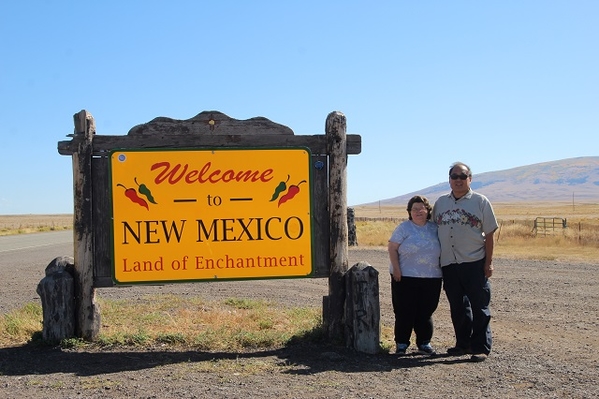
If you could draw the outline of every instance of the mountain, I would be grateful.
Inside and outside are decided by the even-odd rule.
[[[471,185],[472,189],[486,196],[493,202],[525,202],[548,201],[571,201],[574,197],[576,201],[599,202],[599,156],[595,157],[580,157],[541,163],[504,170],[474,174]],[[450,190],[448,181],[414,192],[387,199],[365,205],[392,205],[405,204],[413,195],[425,195],[432,203],[440,196],[449,192]]]

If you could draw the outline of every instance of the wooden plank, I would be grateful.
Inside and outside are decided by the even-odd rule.
[[[114,284],[112,280],[112,256],[111,213],[108,159],[107,157],[94,157],[92,161],[93,197],[94,201],[93,216],[94,256],[94,287],[112,287]]]
[[[234,119],[218,111],[204,111],[187,120],[178,120],[165,117],[158,117],[147,123],[135,126],[128,133],[128,135],[143,136],[158,134],[177,135],[198,135],[219,136],[235,134],[242,132],[246,135],[294,135],[293,131],[288,127],[271,121],[263,117],[257,117],[246,120],[240,120]]]
[[[328,157],[321,155],[317,156],[312,156],[312,207],[313,215],[312,219],[314,263],[313,273],[313,277],[328,277],[330,273],[330,259],[329,255],[330,251],[329,236],[328,185]]]
[[[154,134],[150,135],[122,136],[100,135],[94,136],[94,156],[104,155],[113,149],[131,149],[206,148],[221,148],[226,147],[243,148],[308,147],[314,155],[328,154],[328,143],[325,135],[264,135],[260,136],[242,135],[212,136],[203,136]],[[62,155],[72,155],[77,149],[82,140],[80,136],[74,136],[71,140],[58,142],[58,152]],[[346,154],[353,155],[361,153],[361,135],[346,135]]]

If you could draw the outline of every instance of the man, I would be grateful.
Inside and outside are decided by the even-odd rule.
[[[441,264],[443,276],[443,285],[449,304],[456,340],[455,346],[447,350],[448,354],[458,356],[471,353],[471,361],[485,361],[491,350],[492,338],[490,326],[491,313],[489,308],[491,293],[489,279],[493,272],[492,258],[493,254],[493,235],[498,226],[491,203],[485,196],[471,190],[472,173],[470,167],[463,163],[458,162],[451,165],[449,172],[450,193],[439,198],[433,208],[433,220],[438,224],[438,233],[441,246]]]

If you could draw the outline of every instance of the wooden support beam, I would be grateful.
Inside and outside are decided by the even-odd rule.
[[[331,340],[342,340],[344,335],[343,328],[343,320],[345,296],[345,289],[344,276],[348,269],[348,236],[347,213],[347,184],[346,118],[341,112],[332,112],[327,117],[325,129],[329,147],[329,203],[330,225],[330,258],[331,266],[329,280],[329,295],[323,300],[323,322],[326,332]]]
[[[95,132],[95,121],[89,112],[83,110],[74,115],[75,135],[81,137],[77,150],[72,154],[74,195],[74,260],[76,324],[75,332],[76,336],[87,340],[93,340],[98,336],[100,325],[100,313],[95,300],[95,290],[93,286],[93,239],[92,228],[93,222],[92,217],[93,213],[92,188],[92,143]]]

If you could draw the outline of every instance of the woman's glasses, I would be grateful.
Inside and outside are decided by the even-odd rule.
[[[453,180],[458,180],[456,179],[465,180],[469,177],[467,174],[463,174],[463,173],[461,174],[450,174],[450,178]]]

